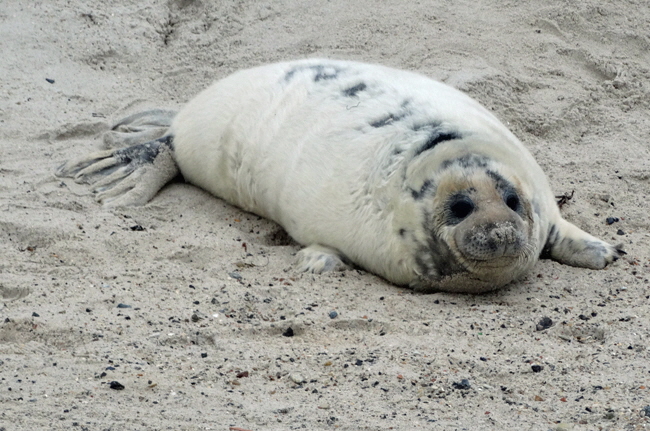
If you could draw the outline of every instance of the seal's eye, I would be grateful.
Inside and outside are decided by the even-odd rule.
[[[516,212],[520,209],[520,199],[515,193],[511,192],[506,194],[504,200],[507,206],[512,210]]]
[[[473,202],[467,197],[459,197],[449,207],[452,214],[454,218],[461,220],[465,218],[470,215],[473,211],[475,207]]]

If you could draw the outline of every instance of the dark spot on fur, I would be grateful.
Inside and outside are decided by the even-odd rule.
[[[415,153],[414,157],[420,155],[420,154],[433,148],[440,143],[451,140],[460,139],[463,137],[455,132],[445,132],[439,129],[434,129],[429,136],[427,140]]]
[[[458,158],[444,161],[441,165],[441,169],[446,169],[450,167],[455,165],[459,166],[464,169],[473,168],[486,168],[487,164],[490,159],[485,156],[477,155],[473,154],[469,154]]]
[[[411,193],[414,200],[421,200],[432,187],[433,189],[433,182],[430,180],[425,180],[425,181],[419,191],[417,190],[411,189]]]
[[[441,127],[441,123],[437,121],[433,120],[427,122],[414,124],[412,127],[412,130],[417,132],[423,129],[428,129],[433,130],[437,129]]]
[[[408,106],[410,102],[409,100],[405,100],[400,106],[400,111],[396,113],[390,113],[383,117],[370,123],[371,127],[378,128],[387,126],[403,119],[409,115],[410,113]]]
[[[359,92],[363,91],[367,88],[366,84],[362,82],[352,87],[343,90],[343,95],[348,97],[352,97],[356,96]]]
[[[338,78],[339,73],[343,70],[335,66],[321,65],[302,65],[293,68],[286,73],[284,78],[285,82],[289,82],[294,78],[295,74],[307,70],[313,72],[313,81],[318,82],[324,80],[329,80]]]
[[[546,242],[540,254],[540,258],[550,258],[551,254],[551,250],[556,243],[559,235],[559,233],[555,224],[553,224],[549,227],[549,231],[548,233]]]
[[[512,184],[501,175],[499,173],[492,170],[487,170],[487,175],[494,180],[497,188],[503,190],[508,189],[512,189],[514,188]]]
[[[378,128],[383,127],[391,124],[396,121],[400,120],[406,116],[406,113],[401,113],[399,114],[389,114],[386,116],[380,119],[370,123],[371,127]]]
[[[316,70],[316,73],[314,77],[314,81],[317,82],[323,80],[335,79],[337,78],[339,73],[340,73],[340,69],[336,68],[331,68],[321,67]]]
[[[416,264],[419,268],[422,275],[425,280],[438,279],[461,272],[466,271],[458,262],[447,244],[440,238],[436,235],[431,235],[427,242],[427,246],[422,246],[418,251],[415,258]]]

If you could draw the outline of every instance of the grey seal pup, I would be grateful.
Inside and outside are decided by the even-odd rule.
[[[527,274],[542,255],[564,264],[600,270],[618,258],[624,251],[588,234],[562,218],[545,174],[525,147],[493,114],[462,92],[419,74],[356,62],[310,59],[267,65],[237,72],[214,83],[176,113],[158,110],[135,114],[119,122],[108,135],[109,142],[132,146],[99,152],[66,162],[56,174],[92,184],[99,201],[110,206],[143,205],[180,172],[185,180],[243,209],[278,222],[296,241],[307,247],[298,253],[296,269],[317,273],[357,265],[393,283],[421,291],[484,292],[498,288]]]

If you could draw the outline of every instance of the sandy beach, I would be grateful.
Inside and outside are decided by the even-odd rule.
[[[650,8],[646,1],[396,1],[360,0],[356,2],[151,0],[106,2],[75,0],[36,2],[2,0],[0,7],[0,379],[0,430],[526,430],[650,430]],[[543,259],[525,279],[487,295],[418,294],[360,270],[313,275],[296,272],[291,265],[299,248],[278,225],[230,205],[187,183],[170,183],[145,207],[108,209],[98,204],[86,185],[53,176],[62,162],[102,148],[102,134],[124,115],[154,107],[177,109],[213,81],[242,68],[307,56],[371,62],[419,72],[463,90],[495,113],[528,147],[547,174],[556,195],[573,195],[561,209],[564,217],[595,236],[624,247],[628,255],[601,271],[573,268]]]

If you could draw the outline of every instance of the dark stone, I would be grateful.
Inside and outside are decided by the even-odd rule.
[[[536,328],[537,331],[541,331],[550,328],[553,324],[553,322],[551,318],[547,317],[544,317],[537,323]]]
[[[125,386],[120,383],[116,381],[113,381],[109,384],[111,389],[116,390],[124,390],[125,388]]]
[[[463,379],[459,382],[455,382],[451,384],[454,389],[463,390],[468,390],[472,387],[468,379]]]

